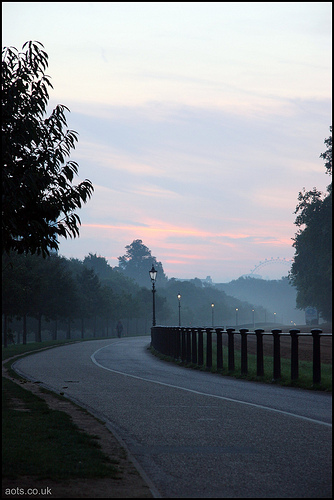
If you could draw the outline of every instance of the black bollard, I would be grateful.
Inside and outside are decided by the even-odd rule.
[[[263,329],[256,329],[255,332],[257,340],[257,376],[263,376],[264,374],[263,350],[263,335],[262,335],[264,331]]]
[[[319,384],[321,380],[321,369],[320,348],[320,333],[322,333],[322,329],[312,329],[311,331],[313,339],[313,383],[315,384]]]
[[[232,333],[236,330],[232,328],[227,328],[228,338],[228,370],[230,371],[234,371],[235,369],[234,350],[234,333]]]
[[[181,359],[181,328],[177,328],[177,346],[176,357],[177,359]]]
[[[181,330],[181,358],[182,362],[185,362],[186,360],[186,330],[187,329],[183,328]]]
[[[223,328],[216,328],[217,342],[217,370],[222,370],[223,368],[223,353],[222,340],[222,336]]]
[[[203,329],[201,328],[199,329],[198,330],[198,365],[203,366],[204,362],[204,356],[203,351],[204,353],[203,344]]]
[[[186,330],[186,359],[187,363],[190,363],[191,361],[191,329],[189,328],[187,329]]]
[[[194,328],[191,329],[192,343],[192,363],[197,364],[197,330]]]
[[[294,329],[289,331],[289,332],[291,336],[291,380],[295,380],[298,379],[298,333],[300,333],[300,330]]]
[[[282,330],[278,329],[274,329],[272,330],[273,338],[273,381],[277,380],[281,378],[281,371],[280,352],[280,333],[282,333]]]
[[[247,357],[247,335],[248,329],[240,329],[241,339],[241,374],[247,374],[248,372]]]
[[[212,366],[212,329],[210,328],[206,328],[207,338],[207,342],[206,361],[206,368],[211,370]]]

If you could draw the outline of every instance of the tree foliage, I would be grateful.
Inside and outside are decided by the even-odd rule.
[[[67,318],[77,308],[76,297],[76,289],[72,275],[68,270],[65,259],[52,254],[44,259],[40,256],[29,254],[20,254],[11,251],[9,254],[3,254],[2,259],[3,270],[2,275],[2,289],[3,293],[2,310],[4,316],[24,318],[30,317],[38,319],[38,330],[36,334],[36,341],[41,341],[41,321],[43,316],[47,321]],[[23,334],[24,344],[26,340],[26,330]]]
[[[93,190],[92,182],[87,179],[77,185],[72,185],[73,177],[78,174],[78,163],[67,160],[78,139],[75,131],[67,129],[65,111],[69,111],[65,105],[58,105],[47,117],[48,89],[53,86],[45,72],[48,65],[48,56],[41,43],[29,41],[24,44],[20,53],[15,47],[4,47],[2,54],[2,141],[3,157],[2,190],[2,249],[7,252],[14,250],[20,253],[27,252],[48,255],[50,249],[58,250],[58,237],[75,237],[79,235],[80,217],[74,212],[91,197]]]
[[[43,258],[41,255],[11,253],[2,255],[2,308],[4,320],[4,342],[7,342],[6,327],[13,324],[18,337],[23,333],[23,343],[26,343],[32,330],[36,341],[46,340],[46,330],[55,340],[59,334],[67,338],[117,335],[114,329],[117,320],[121,319],[125,327],[124,331],[134,331],[134,323],[137,334],[148,334],[152,318],[152,294],[151,287],[141,287],[131,279],[127,278],[117,267],[112,268],[104,257],[90,254],[81,261],[77,259],[66,259],[55,254]],[[181,281],[171,278],[164,287],[157,286],[156,295],[156,315],[158,324],[172,325],[178,324],[178,293],[181,293],[181,318],[182,326],[211,326],[212,304],[214,302],[214,313],[215,325],[223,326],[235,324],[235,307],[239,308],[239,324],[251,323],[253,304],[233,295],[232,289],[226,293],[217,286],[207,285],[197,278],[187,281]],[[263,280],[241,280],[249,282],[251,295],[255,301],[253,281],[268,294],[267,282]],[[255,322],[263,322],[266,314],[263,308],[256,306]],[[278,297],[279,288],[272,283],[272,294]]]
[[[290,274],[290,280],[297,289],[297,306],[300,310],[310,306],[315,307],[325,320],[331,321],[332,311],[332,182],[327,188],[327,193],[322,193],[315,188],[309,191],[303,190],[298,197],[299,202],[295,211],[297,215],[295,223],[299,229],[296,234],[294,240],[295,255]],[[319,156],[325,160],[326,174],[332,175],[332,135],[324,141],[327,147],[326,151]]]
[[[157,272],[157,285],[164,286],[168,280],[164,272],[161,262],[157,261],[156,257],[152,256],[151,251],[146,245],[145,246],[140,238],[125,247],[127,251],[123,256],[118,257],[119,263],[119,268],[124,275],[132,279],[141,286],[144,286],[148,288],[151,286],[149,272],[153,264]]]

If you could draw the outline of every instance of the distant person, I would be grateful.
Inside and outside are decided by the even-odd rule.
[[[121,321],[119,320],[116,326],[117,334],[118,338],[121,338],[121,335],[123,330],[123,326]]]

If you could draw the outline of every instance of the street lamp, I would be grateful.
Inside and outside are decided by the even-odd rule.
[[[276,312],[274,312],[274,323],[276,323]]]
[[[236,310],[236,326],[238,326],[238,308],[234,309]]]
[[[155,283],[157,272],[152,263],[152,267],[149,273],[152,284],[153,305],[153,321],[152,323],[154,327],[156,325],[155,312]]]
[[[181,326],[181,311],[180,313],[181,305],[180,301],[181,297],[181,295],[179,292],[177,296],[179,302],[178,306],[179,320],[179,326]]]
[[[253,324],[253,328],[255,331],[255,311],[256,310],[252,309],[252,314]]]
[[[214,303],[211,304],[212,310],[212,329],[214,326]]]

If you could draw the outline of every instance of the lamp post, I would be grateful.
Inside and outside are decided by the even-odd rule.
[[[276,323],[276,312],[274,312],[274,323]]]
[[[234,309],[236,310],[236,326],[238,326],[238,308]]]
[[[152,325],[154,326],[156,325],[155,310],[155,283],[157,272],[152,263],[152,267],[149,273],[151,279],[152,285],[153,304],[153,320]]]
[[[180,304],[181,295],[179,292],[177,296],[179,302],[178,307],[178,323],[180,327],[181,325],[181,302]]]
[[[212,329],[214,326],[214,303],[211,304],[212,310]]]
[[[255,329],[255,311],[256,310],[252,309],[252,314],[253,326],[254,331]]]

